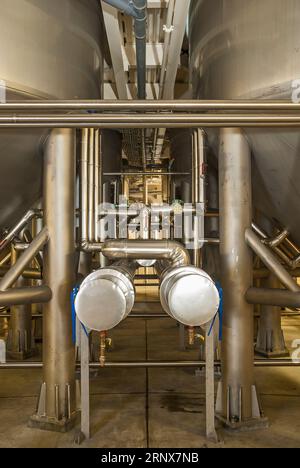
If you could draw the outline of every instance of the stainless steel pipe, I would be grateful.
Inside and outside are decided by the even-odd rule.
[[[81,238],[81,244],[83,252],[91,252],[98,251],[97,242],[99,238],[98,227],[98,216],[99,206],[102,201],[102,174],[103,170],[102,151],[102,136],[100,131],[96,129],[85,129],[82,130],[81,135],[80,184]]]
[[[91,111],[104,112],[108,111],[119,112],[157,112],[161,111],[168,112],[209,112],[213,111],[226,112],[230,111],[257,112],[285,112],[300,111],[300,104],[281,100],[274,101],[270,100],[219,100],[215,101],[203,100],[125,100],[53,100],[26,101],[2,102],[0,106],[0,113],[11,112],[58,112],[81,111],[87,112]]]
[[[15,238],[28,224],[34,217],[40,216],[40,212],[37,210],[29,210],[19,222],[10,230],[0,242],[0,252],[4,250]]]
[[[29,268],[25,270],[24,270],[21,276],[24,278],[29,279],[33,279],[38,280],[42,279],[42,272],[36,269]],[[8,266],[0,266],[0,277],[3,277],[10,269],[10,267]]]
[[[12,115],[4,116],[0,114],[0,128],[40,128],[49,129],[54,128],[61,129],[66,128],[71,129],[88,128],[95,129],[100,128],[105,129],[135,128],[133,129],[162,128],[230,128],[234,127],[243,128],[296,128],[300,127],[300,115],[296,114],[238,114],[188,114],[112,114],[108,113],[99,115],[95,114],[83,114],[49,115],[45,114],[33,115]]]
[[[191,368],[206,367],[206,361],[150,361],[146,362],[142,361],[138,362],[119,362],[105,362],[104,368]],[[253,363],[255,367],[277,368],[293,367],[297,368],[300,367],[300,361],[283,360],[277,359],[273,360],[269,359],[257,360]],[[27,369],[43,369],[43,362],[8,362],[0,365],[0,370]],[[96,369],[103,368],[99,362],[90,362],[90,369]],[[215,360],[215,367],[220,368],[221,362]],[[77,364],[77,368],[80,368],[79,364]]]
[[[300,308],[300,292],[293,292],[280,289],[253,288],[252,288],[249,288],[247,291],[245,296],[248,303],[253,304],[257,304],[270,306],[279,307]]]
[[[88,232],[88,151],[89,133],[89,129],[82,129],[81,134],[81,145],[80,168],[80,204],[81,216],[80,220],[81,232],[81,243],[88,243],[89,239]]]
[[[247,140],[239,129],[222,130],[220,137],[219,168],[220,224],[221,283],[223,288],[224,304],[222,354],[222,381],[219,390],[219,399],[221,403],[218,411],[223,419],[231,423],[247,421],[253,419],[254,358],[253,337],[254,333],[253,316],[253,307],[245,301],[245,293],[252,284],[252,254],[245,241],[245,230],[251,226],[252,216],[251,158],[251,153]]]
[[[171,241],[129,240],[114,241],[108,241],[103,244],[102,251],[103,255],[111,259],[116,259],[157,260],[159,259],[168,261],[170,267],[182,266],[190,264],[190,259],[188,251],[179,243]]]
[[[278,279],[285,287],[291,291],[296,292],[300,292],[300,288],[293,278],[281,264],[275,256],[267,246],[263,244],[259,237],[255,234],[251,228],[246,228],[245,234],[246,242],[261,260],[264,264]]]
[[[36,304],[45,303],[50,301],[52,297],[52,292],[50,288],[46,286],[39,287],[16,288],[5,291],[0,293],[0,307],[23,305],[28,304]]]
[[[24,270],[28,267],[30,263],[40,251],[47,243],[49,239],[49,232],[47,227],[44,227],[43,229],[19,258],[15,264],[11,268],[0,282],[0,291],[4,291],[10,288],[17,280],[22,274]]]
[[[49,136],[45,144],[44,161],[44,213],[45,223],[48,227],[50,239],[44,250],[44,279],[51,289],[53,294],[50,302],[45,305],[44,310],[43,333],[43,359],[44,363],[43,380],[37,414],[32,417],[30,424],[37,427],[60,431],[70,427],[74,421],[76,410],[75,385],[75,350],[72,338],[72,322],[70,304],[71,291],[75,284],[76,253],[75,246],[75,194],[76,140],[74,131],[64,129],[53,131]]]

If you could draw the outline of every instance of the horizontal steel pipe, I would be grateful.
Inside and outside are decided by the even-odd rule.
[[[170,319],[170,316],[166,314],[160,314],[156,313],[150,314],[144,314],[132,313],[126,318],[131,319],[159,319],[163,318],[166,319]],[[41,314],[34,314],[32,317],[32,319],[38,319],[43,318],[43,315]],[[11,316],[11,314],[6,314],[8,313],[2,314],[0,312],[0,318],[8,318],[8,320]]]
[[[43,318],[43,314],[35,314],[31,316],[32,320],[41,319]],[[11,314],[7,313],[2,314],[1,312],[0,315],[0,319],[2,318],[9,319],[11,318]]]
[[[42,287],[22,288],[14,288],[0,293],[0,305],[1,307],[22,305],[46,303],[50,301],[52,297],[52,293],[50,288],[46,286],[40,286]]]
[[[202,100],[135,100],[64,100],[44,101],[41,100],[37,101],[17,101],[0,104],[0,112],[47,112],[92,111],[104,112],[108,111],[121,112],[156,112],[160,111],[169,112],[190,112],[229,111],[240,111],[249,112],[255,111],[260,112],[275,111],[279,112],[288,111],[300,111],[300,104],[294,103],[290,101],[234,100],[220,100],[216,101]]]
[[[0,242],[0,252],[4,250],[15,238],[28,224],[34,217],[40,216],[40,212],[37,210],[29,210],[19,222],[10,230]]]
[[[22,274],[22,277],[28,279],[33,279],[38,280],[42,279],[42,274],[39,270],[33,269],[26,269],[28,270],[24,270]],[[10,267],[8,266],[0,266],[0,277],[2,277],[9,271]]]
[[[187,176],[192,175],[188,172],[184,172],[182,173],[176,172],[114,172],[110,173],[105,173],[102,175],[107,176],[131,176],[135,177],[142,176],[149,176],[153,177],[164,176]]]
[[[149,259],[154,260],[163,259],[170,261],[170,266],[182,266],[190,264],[190,259],[188,251],[178,242],[170,241],[127,240],[117,240],[115,241],[111,241],[105,242],[102,248],[102,254],[108,258],[113,259],[128,259],[145,260]]]
[[[285,287],[291,291],[296,292],[300,292],[300,288],[298,285],[287,271],[281,264],[267,246],[262,243],[258,236],[254,233],[252,229],[247,229],[245,235],[246,241],[248,245],[256,254],[261,260],[268,269],[272,272]]]
[[[293,292],[280,289],[272,289],[254,288],[250,288],[246,293],[246,299],[248,303],[252,304],[267,305],[277,307],[281,307],[300,308],[300,292]]]
[[[44,245],[49,241],[49,235],[47,227],[43,228],[43,229],[19,258],[17,261],[10,269],[4,277],[0,282],[0,291],[4,291],[11,287],[17,280],[21,276],[24,271],[39,252]]]
[[[132,128],[138,129],[145,128],[187,128],[191,127],[200,128],[235,128],[252,127],[250,128],[262,127],[281,128],[300,127],[300,115],[283,115],[239,114],[204,114],[202,115],[192,114],[103,114],[99,115],[95,114],[59,115],[18,115],[4,116],[0,115],[0,128],[28,128],[69,129],[74,128],[109,129]]]
[[[142,361],[138,362],[105,362],[105,368],[192,368],[205,367],[207,362],[203,361],[151,361],[145,362]],[[254,362],[255,367],[300,367],[300,361],[284,360],[258,360]],[[27,369],[43,369],[43,362],[7,362],[9,363],[0,364],[0,370]],[[99,362],[90,362],[90,368],[94,369],[103,368]],[[215,362],[215,367],[220,367],[221,362]],[[79,368],[80,364],[77,364],[77,368]]]

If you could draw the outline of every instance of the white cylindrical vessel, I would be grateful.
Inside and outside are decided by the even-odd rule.
[[[127,317],[131,311],[133,307],[135,299],[135,290],[131,274],[126,268],[111,266],[113,267],[104,268],[97,271],[88,276],[83,282],[77,295],[75,302],[75,308],[78,318],[82,324],[90,330],[99,331],[107,331],[113,329]]]
[[[165,311],[173,318],[179,322],[187,326],[201,326],[209,322],[214,318],[218,311],[220,303],[220,298],[219,293],[213,281],[207,273],[193,266],[185,266],[168,270],[163,276],[160,289],[160,296],[162,305]]]

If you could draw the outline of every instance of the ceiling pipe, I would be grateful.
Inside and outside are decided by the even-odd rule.
[[[127,0],[102,0],[106,3],[116,8],[121,11],[121,12],[126,14],[135,18],[137,18],[137,13],[134,8],[131,1]]]
[[[138,90],[138,99],[142,100],[146,99],[146,35],[147,13],[147,0],[102,0],[106,3],[118,9],[122,12],[134,18],[134,26],[136,45],[137,78]]]
[[[142,100],[146,99],[146,35],[147,13],[147,0],[132,0],[133,2],[134,8],[137,13],[137,18],[135,18],[135,23],[134,27],[135,31],[136,47],[137,69],[138,96],[138,99]]]

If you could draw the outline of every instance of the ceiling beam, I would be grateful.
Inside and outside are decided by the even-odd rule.
[[[121,100],[128,100],[127,80],[127,76],[125,70],[122,49],[122,42],[119,25],[118,10],[102,1],[101,1],[104,19],[105,27],[106,28],[113,69],[118,97]]]

